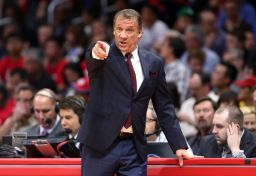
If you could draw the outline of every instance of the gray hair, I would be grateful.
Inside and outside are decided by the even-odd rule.
[[[126,19],[135,19],[137,22],[139,29],[142,30],[142,18],[140,14],[136,11],[132,9],[125,9],[123,10],[122,10],[116,13],[116,15],[114,17],[114,23],[113,23],[115,26],[116,19],[120,16]]]

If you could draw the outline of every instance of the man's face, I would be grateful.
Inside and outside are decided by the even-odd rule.
[[[122,53],[129,53],[133,52],[137,45],[139,40],[140,39],[142,35],[142,31],[139,28],[138,24],[135,18],[129,19],[127,19],[121,16],[118,16],[116,19],[114,26],[114,34],[116,46],[119,48]]]
[[[214,134],[217,144],[222,145],[226,144],[227,142],[227,131],[228,125],[229,125],[227,121],[228,117],[228,111],[224,111],[220,113],[215,113],[213,119],[213,128],[212,133]]]
[[[216,18],[212,12],[204,11],[206,12],[201,13],[201,23],[202,27],[205,32],[209,32],[215,29],[216,19]]]
[[[48,97],[39,95],[37,97],[36,95],[33,101],[33,105],[34,109],[35,117],[37,121],[42,127],[47,128],[52,128],[56,119],[57,115],[55,111],[55,106],[56,106],[52,99]]]
[[[255,133],[256,133],[256,114],[254,113],[247,113],[249,114],[244,114],[244,127],[250,131],[250,132]]]
[[[15,98],[16,102],[16,104],[20,104],[21,107],[24,108],[25,111],[28,116],[31,112],[30,109],[31,111],[31,100],[33,96],[33,92],[30,90],[21,90],[16,96]]]
[[[238,100],[241,101],[249,101],[247,100],[251,101],[252,99],[251,95],[252,95],[251,87],[247,86],[248,87],[241,87],[238,93]]]
[[[194,113],[196,122],[199,129],[207,129],[211,128],[212,124],[212,120],[214,115],[214,109],[211,102],[209,101],[204,101],[198,104],[194,107]]]
[[[153,112],[152,110],[148,108],[147,110],[146,117],[146,123],[145,130],[145,134],[149,134],[155,132],[156,128],[156,118],[155,120],[153,116]]]
[[[227,83],[225,74],[226,73],[226,69],[225,66],[221,65],[217,65],[214,70],[211,77],[211,82],[212,86],[222,86],[222,85]]]
[[[192,33],[187,31],[185,34],[185,43],[187,50],[196,49],[200,48],[200,44],[199,41]]]
[[[191,95],[191,96],[196,98],[196,99],[200,98],[200,94],[202,86],[202,84],[200,76],[197,74],[193,74],[191,78],[189,80],[189,92]]]
[[[66,131],[71,130],[72,132],[71,131],[72,136],[75,136],[78,132],[80,128],[79,117],[72,109],[60,109],[60,113],[61,123],[62,128]]]

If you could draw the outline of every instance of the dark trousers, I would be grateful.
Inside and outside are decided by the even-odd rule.
[[[108,154],[103,154],[95,151],[86,147],[83,147],[82,154],[82,176],[112,176],[115,174],[118,176],[147,176],[147,171],[146,162],[142,161],[137,153],[134,142],[132,138],[126,139],[119,139],[118,137],[115,141],[107,153]]]

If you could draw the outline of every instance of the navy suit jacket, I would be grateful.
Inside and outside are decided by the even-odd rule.
[[[182,133],[172,105],[168,96],[168,92],[166,86],[165,75],[163,67],[163,63],[159,57],[145,50],[139,49],[139,56],[144,76],[144,79],[137,93],[133,93],[131,80],[127,66],[124,57],[115,44],[112,44],[110,48],[109,54],[107,59],[103,61],[94,59],[92,57],[92,47],[88,49],[86,56],[86,61],[90,79],[90,99],[88,103],[82,125],[78,136],[78,140],[87,147],[100,152],[106,152],[117,137],[127,118],[128,115],[131,111],[134,137],[136,148],[142,160],[146,160],[146,140],[144,136],[146,113],[149,101],[151,98],[159,120],[159,122],[173,151],[182,148],[187,148],[187,146]]]
[[[204,138],[201,143],[199,151],[199,155],[201,155],[207,158],[221,158],[222,150],[218,145],[215,139],[214,135],[209,135],[205,137]],[[256,136],[245,129],[244,133],[241,139],[240,148],[242,150],[244,150],[244,153],[247,158],[252,158],[256,157]]]

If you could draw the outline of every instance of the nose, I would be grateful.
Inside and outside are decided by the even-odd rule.
[[[123,30],[120,34],[120,38],[124,38],[123,39],[127,38],[127,35],[125,31]]]
[[[217,134],[217,130],[215,126],[214,126],[212,130],[213,135],[214,134]]]
[[[63,119],[61,121],[61,126],[64,127],[66,126],[66,121],[67,120]]]
[[[247,130],[248,128],[249,130],[253,128],[252,124],[248,124],[247,126]]]

